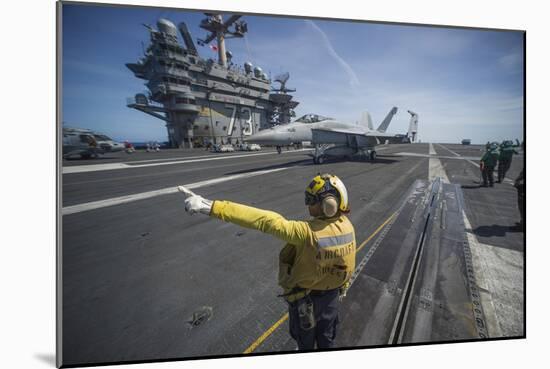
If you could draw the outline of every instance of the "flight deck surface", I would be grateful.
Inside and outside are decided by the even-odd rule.
[[[471,311],[469,305],[461,311],[447,293],[459,289],[465,298],[472,298],[468,283],[459,286],[458,273],[452,274],[434,245],[445,245],[441,250],[458,250],[464,238],[470,250],[473,275],[479,291],[486,334],[490,337],[523,336],[523,274],[524,233],[515,224],[520,218],[513,181],[523,166],[523,155],[516,155],[504,183],[481,189],[478,165],[483,145],[421,144],[377,146],[378,158],[374,161],[333,161],[315,166],[307,150],[244,152],[216,154],[200,150],[165,150],[158,153],[109,153],[98,160],[63,160],[62,188],[63,364],[180,358],[296,350],[295,342],[289,337],[286,305],[277,286],[278,254],[284,243],[268,235],[199,215],[190,216],[184,211],[183,196],[174,189],[178,185],[187,185],[205,198],[233,201],[275,211],[290,219],[308,219],[302,191],[316,173],[330,172],[340,177],[348,189],[358,248],[357,264],[368,257],[343,303],[337,343],[339,347],[389,344],[394,337],[399,343],[479,338],[475,323],[452,315]],[[381,318],[383,301],[399,311],[403,287],[407,284],[417,245],[406,235],[413,228],[404,219],[423,212],[435,178],[440,178],[440,205],[449,211],[449,219],[460,232],[441,231],[441,215],[422,253],[424,263],[415,271],[418,282],[411,288],[407,318],[396,324],[403,327],[400,341],[395,336],[395,318]],[[466,280],[468,273],[461,261],[456,264]],[[449,315],[463,325],[449,323]],[[452,283],[445,286],[440,282],[447,277]],[[416,203],[406,201],[416,193]],[[461,203],[452,202],[462,195]],[[439,292],[430,296],[430,289]]]

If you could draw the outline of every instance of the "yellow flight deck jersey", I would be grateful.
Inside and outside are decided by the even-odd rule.
[[[215,200],[212,206],[210,215],[225,221],[273,235],[287,243],[281,251],[279,259],[279,284],[284,290],[284,295],[288,301],[292,302],[306,295],[312,290],[328,290],[341,287],[350,279],[355,267],[355,260],[356,244],[353,226],[346,216],[342,215],[331,218],[316,218],[306,221],[292,221],[286,219],[278,213],[259,209],[227,201],[219,201]]]

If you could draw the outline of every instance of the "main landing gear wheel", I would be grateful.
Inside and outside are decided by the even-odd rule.
[[[323,156],[318,156],[320,157],[314,157],[313,160],[314,164],[323,164],[325,160]]]
[[[377,156],[376,151],[375,152],[374,150],[370,152],[369,159],[372,161],[376,160]]]

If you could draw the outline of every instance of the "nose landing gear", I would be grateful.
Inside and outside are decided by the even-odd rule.
[[[322,156],[314,157],[313,160],[314,164],[320,164],[320,165],[324,163],[325,161],[325,160],[324,156],[320,155]]]
[[[321,147],[321,145],[315,145],[315,150],[314,154],[313,159],[314,164],[322,164],[326,161],[325,160],[324,154],[323,156],[324,151]]]

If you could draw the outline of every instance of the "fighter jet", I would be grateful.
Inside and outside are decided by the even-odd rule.
[[[245,139],[244,141],[267,145],[276,145],[279,151],[280,146],[306,142],[310,142],[316,147],[313,156],[314,163],[321,164],[329,157],[351,157],[356,154],[372,160],[376,159],[375,146],[381,144],[410,143],[416,139],[418,120],[418,115],[410,110],[411,117],[408,134],[391,134],[386,131],[393,117],[397,112],[397,107],[393,107],[377,129],[373,128],[372,120],[368,112],[364,112],[360,122],[355,124],[343,122],[316,114],[307,114],[290,123],[263,130]]]

